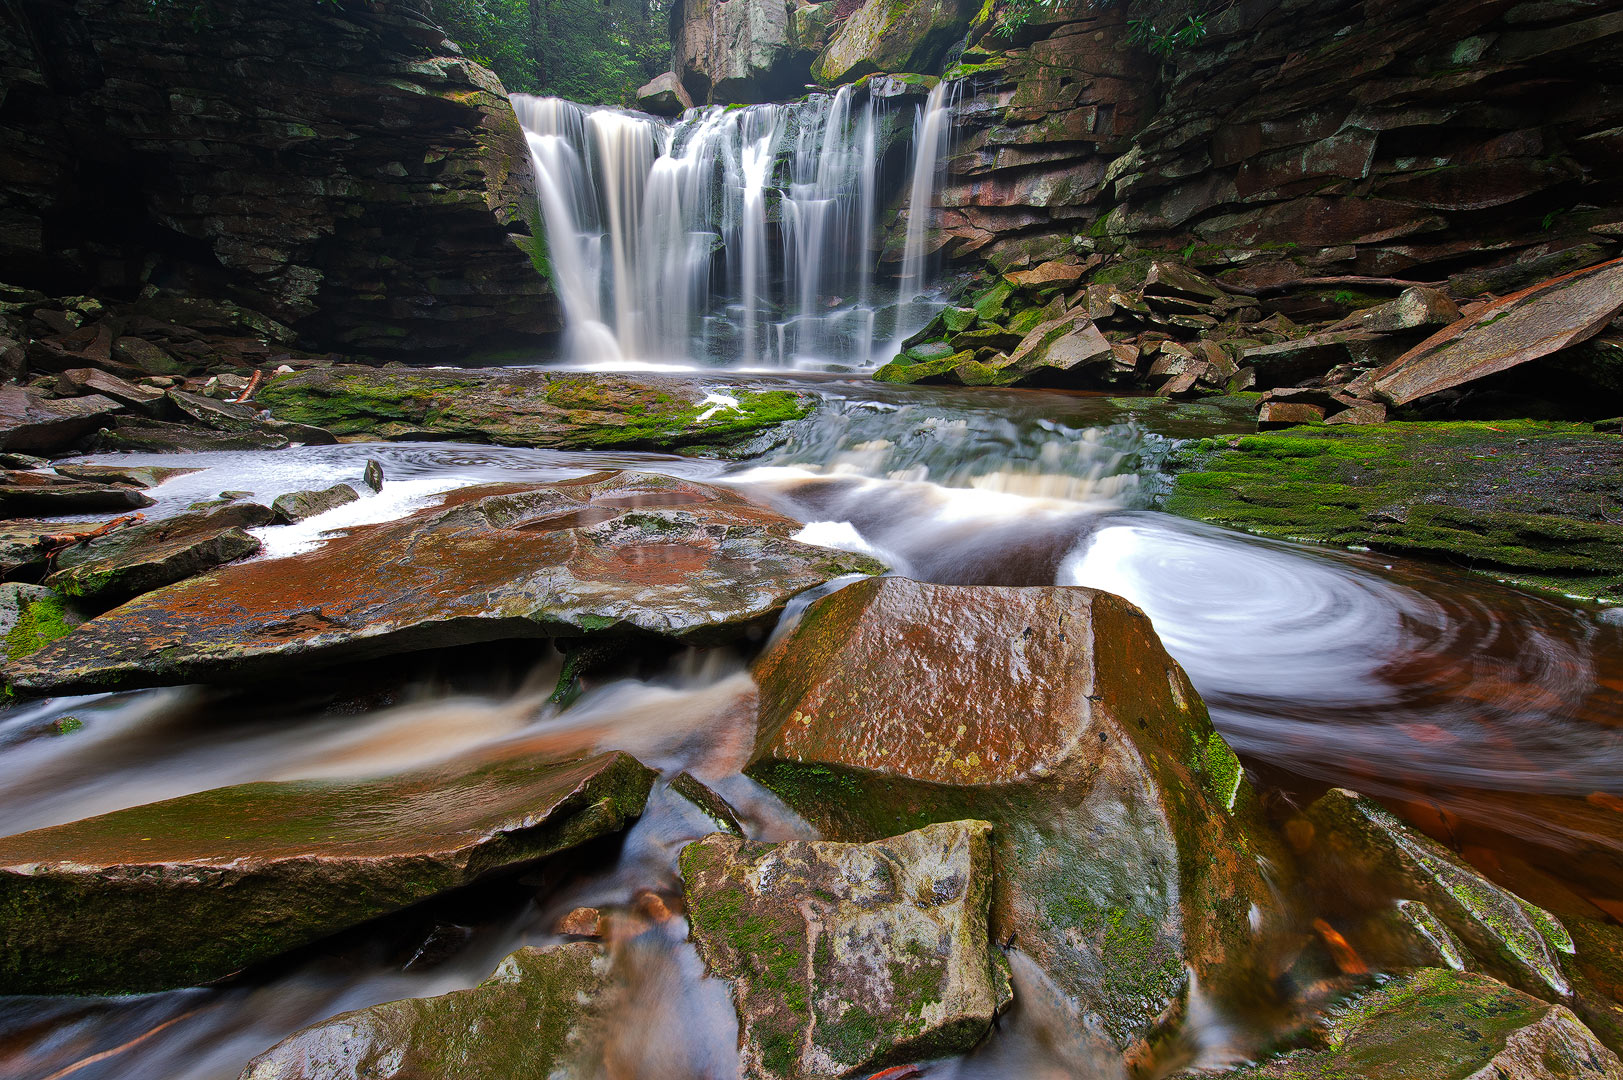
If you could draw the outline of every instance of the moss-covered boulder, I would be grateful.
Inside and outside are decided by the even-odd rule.
[[[1255,796],[1181,668],[1167,655],[1142,612],[1117,596],[1082,588],[954,587],[887,578],[854,584],[817,602],[757,663],[761,716],[756,753],[747,770],[834,839],[868,840],[934,822],[974,818],[992,822],[997,873],[992,910],[994,937],[1026,952],[1125,1049],[1147,1034],[1186,990],[1186,964],[1218,1000],[1255,978],[1256,936],[1275,908],[1260,864],[1265,855],[1283,872],[1287,863],[1255,821]]]
[[[1231,1080],[1594,1080],[1621,1080],[1623,1064],[1565,1007],[1548,1003],[1479,975],[1424,968],[1361,996],[1333,1016],[1320,1037],[1321,1046],[1298,1050],[1266,1062],[1222,1075]]]
[[[741,445],[776,425],[806,416],[813,409],[811,399],[803,394],[746,383],[661,376],[492,369],[464,370],[335,366],[286,375],[269,383],[256,397],[279,420],[319,426],[349,440],[441,439],[566,449],[716,450]]]
[[[652,634],[686,642],[717,643],[756,632],[797,593],[849,572],[878,573],[884,567],[864,556],[806,545],[791,539],[801,524],[722,488],[651,474],[612,471],[547,485],[492,484],[451,492],[436,504],[395,521],[351,528],[312,551],[280,559],[236,563],[138,597],[5,671],[17,689],[54,694],[193,682],[239,682],[305,672],[315,666],[435,648],[520,638],[571,638],[591,634]]]
[[[371,780],[266,782],[216,789],[0,839],[0,935],[8,944],[0,956],[0,993],[116,993],[158,990],[207,981],[467,883],[501,868],[519,866],[619,829],[640,814],[655,775],[626,754],[610,753],[582,761],[557,763],[515,759]]]
[[[82,616],[67,606],[60,594],[42,586],[13,582],[0,584],[0,638],[3,638],[5,655],[8,660],[19,660],[33,654],[68,633],[83,621]]]
[[[683,849],[681,866],[694,939],[711,972],[732,981],[739,1016],[742,1072],[750,1080],[794,1080],[863,1074],[896,1063],[962,1052],[980,1041],[1011,994],[1005,965],[988,940],[988,906],[992,880],[990,825],[979,820],[937,824],[868,844],[807,841],[762,846],[717,833]]]
[[[576,941],[546,948],[523,947],[505,958],[491,977],[474,987],[435,997],[402,1000],[344,1013],[301,1030],[251,1061],[240,1080],[408,1080],[418,1077],[519,1080],[556,1080],[594,1075],[593,1065],[600,1053],[602,1013],[613,997],[610,956],[602,945]]]
[[[1590,425],[1513,421],[1497,421],[1298,428],[1203,443],[1188,453],[1165,507],[1171,512],[1267,535],[1363,546],[1466,564],[1516,581],[1585,596],[1623,596],[1623,526],[1615,521],[1615,496],[1623,477],[1623,435],[1597,433]]]
[[[845,22],[813,64],[812,76],[827,86],[852,81],[877,72],[909,72],[938,73],[951,46],[962,40],[970,21],[982,5],[969,0],[866,0]]]
[[[1332,866],[1336,879],[1366,882],[1400,899],[1421,901],[1464,946],[1463,963],[1487,971],[1527,992],[1547,998],[1570,999],[1574,990],[1562,964],[1575,948],[1570,934],[1554,915],[1504,890],[1468,866],[1441,844],[1404,824],[1377,803],[1345,789],[1333,789],[1310,806],[1304,818],[1312,828],[1312,845],[1317,859]]]
[[[125,528],[61,550],[54,559],[57,569],[46,577],[45,584],[96,609],[108,608],[145,593],[257,553],[262,545],[246,529],[271,523],[272,510],[252,502],[235,502],[227,505],[184,513],[152,523]]]

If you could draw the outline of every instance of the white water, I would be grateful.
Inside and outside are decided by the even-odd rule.
[[[867,368],[886,358],[875,351],[918,327],[934,310],[913,301],[930,287],[924,235],[948,143],[946,90],[939,86],[913,123],[915,158],[904,194],[909,226],[900,283],[876,280],[879,210],[886,191],[880,151],[887,104],[844,88],[794,104],[691,110],[675,123],[611,109],[590,109],[556,99],[514,95],[515,110],[530,139],[554,276],[567,323],[566,359],[579,366],[613,368],[723,363],[744,368]]]

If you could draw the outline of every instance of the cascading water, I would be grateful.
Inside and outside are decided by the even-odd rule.
[[[848,86],[834,93],[791,104],[692,110],[673,123],[610,109],[590,109],[557,99],[514,95],[514,107],[532,145],[556,283],[568,326],[567,358],[589,366],[703,362],[755,367],[866,367],[876,362],[875,345],[906,333],[934,312],[912,301],[928,287],[923,236],[946,144],[946,91],[939,86],[915,121],[906,259],[897,293],[874,280],[885,132],[902,128],[883,99],[857,100]]]

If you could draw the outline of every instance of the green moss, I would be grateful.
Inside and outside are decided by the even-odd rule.
[[[6,636],[5,647],[7,659],[17,660],[30,655],[69,633],[74,627],[67,619],[68,614],[61,600],[53,596],[21,602],[17,624]]]
[[[1232,810],[1241,785],[1243,771],[1237,756],[1218,732],[1212,729],[1203,741],[1197,738],[1191,757],[1190,765],[1202,778],[1209,792],[1225,809]]]

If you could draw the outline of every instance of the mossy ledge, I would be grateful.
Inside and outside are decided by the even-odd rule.
[[[345,441],[442,439],[559,449],[684,450],[723,456],[774,427],[809,415],[815,405],[811,395],[735,380],[501,369],[425,369],[340,366],[301,372],[273,380],[257,397],[277,419],[327,428]]]
[[[1163,508],[1169,512],[1272,536],[1370,548],[1451,562],[1523,585],[1585,598],[1623,600],[1623,524],[1619,523],[1616,494],[1623,477],[1623,437],[1596,432],[1590,425],[1519,421],[1493,421],[1304,427],[1190,443],[1170,463],[1177,474]]]

